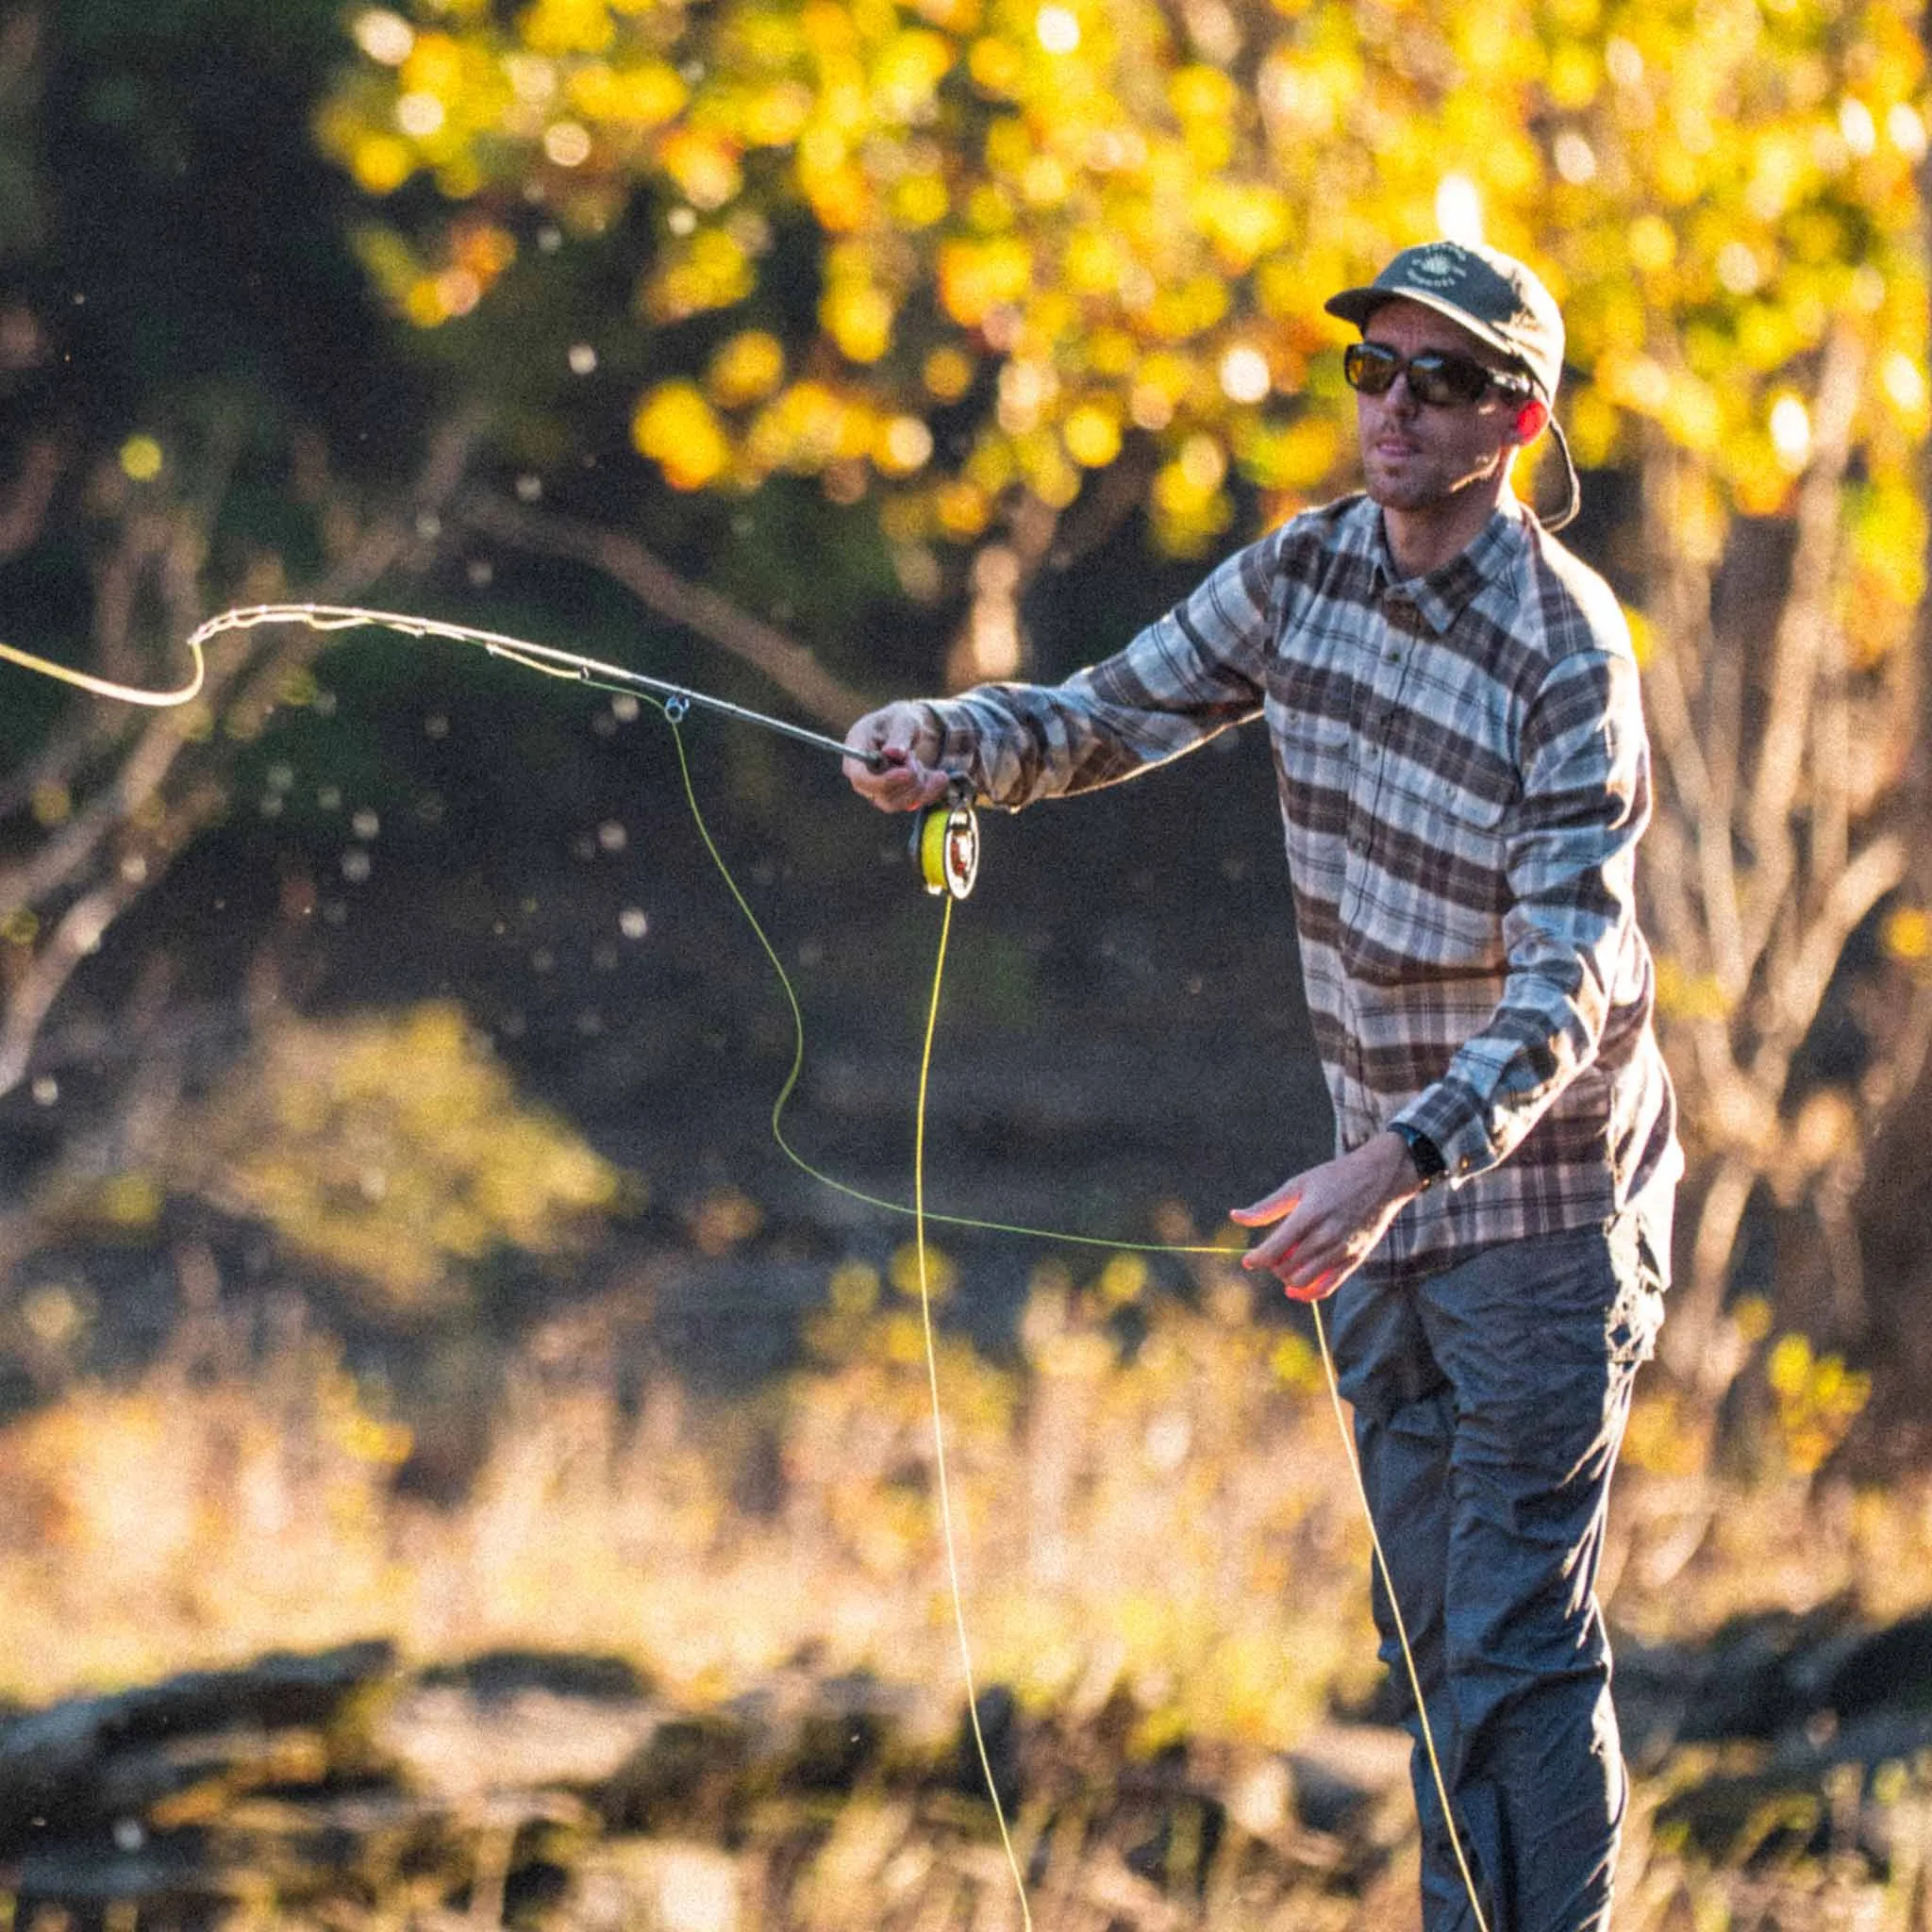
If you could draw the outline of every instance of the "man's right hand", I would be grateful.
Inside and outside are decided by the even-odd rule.
[[[871,712],[853,724],[844,741],[849,751],[860,755],[844,759],[843,770],[854,790],[883,811],[903,812],[940,803],[947,794],[952,776],[937,765],[942,746],[929,709],[917,703],[898,702]],[[884,761],[876,770],[864,761],[867,754]]]

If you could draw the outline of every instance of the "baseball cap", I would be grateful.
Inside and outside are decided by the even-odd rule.
[[[1407,299],[1437,310],[1525,371],[1544,402],[1553,403],[1560,376],[1564,346],[1564,326],[1557,304],[1541,279],[1521,261],[1487,247],[1440,240],[1401,251],[1368,286],[1342,291],[1325,303],[1326,311],[1363,328],[1375,308],[1391,299]]]
[[[1436,310],[1522,369],[1543,402],[1553,408],[1563,361],[1565,332],[1560,311],[1546,287],[1531,269],[1514,258],[1486,246],[1440,240],[1401,251],[1369,285],[1341,291],[1325,302],[1325,311],[1364,329],[1375,309],[1391,299],[1407,299]],[[1580,484],[1566,438],[1552,413],[1549,427],[1564,464],[1565,506],[1556,516],[1540,518],[1546,529],[1558,530],[1574,520],[1581,505]]]

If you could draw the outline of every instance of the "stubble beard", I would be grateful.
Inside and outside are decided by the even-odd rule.
[[[1486,490],[1495,479],[1502,466],[1501,460],[1474,464],[1462,471],[1433,463],[1420,473],[1411,469],[1391,475],[1370,452],[1363,463],[1366,492],[1380,508],[1402,514],[1415,515],[1452,510],[1468,498],[1469,491]]]

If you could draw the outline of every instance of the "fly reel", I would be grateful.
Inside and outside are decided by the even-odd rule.
[[[969,897],[976,880],[980,858],[980,841],[977,819],[965,784],[957,780],[949,801],[923,808],[915,819],[909,849],[928,894],[946,894],[958,902]]]

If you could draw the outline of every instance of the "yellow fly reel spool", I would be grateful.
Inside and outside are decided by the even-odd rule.
[[[966,798],[957,796],[949,803],[926,808],[917,816],[910,848],[928,894],[949,894],[956,901],[964,901],[974,890],[979,866],[980,843],[976,815]]]

